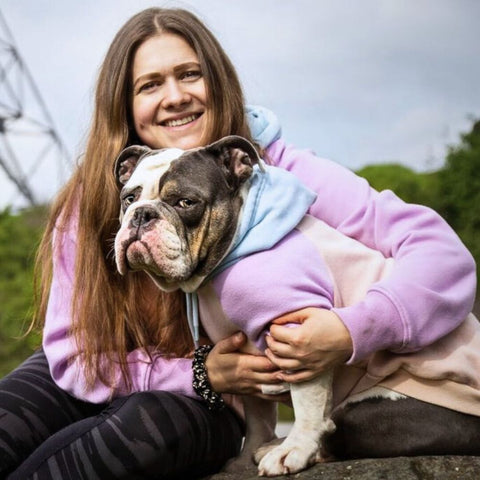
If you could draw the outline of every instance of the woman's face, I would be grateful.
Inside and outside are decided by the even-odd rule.
[[[147,40],[139,46],[134,57],[132,72],[133,95],[132,104],[134,127],[141,141],[151,148],[176,147],[184,150],[205,145],[207,138],[207,119],[211,112],[207,105],[207,96],[205,83],[196,53],[183,38],[174,34],[164,33]]]

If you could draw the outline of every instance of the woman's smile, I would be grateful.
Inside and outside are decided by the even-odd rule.
[[[160,124],[161,126],[173,128],[174,127],[181,127],[190,124],[194,122],[199,118],[200,118],[203,113],[202,111],[202,113],[188,114],[190,115],[173,118],[161,121]]]

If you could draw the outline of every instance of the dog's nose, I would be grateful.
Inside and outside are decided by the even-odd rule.
[[[151,222],[159,218],[159,213],[155,208],[148,206],[143,206],[145,207],[140,207],[136,209],[132,217],[131,221],[131,225],[136,228],[143,227],[147,225]]]

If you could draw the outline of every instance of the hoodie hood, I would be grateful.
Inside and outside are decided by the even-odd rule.
[[[262,165],[255,165],[250,182],[248,195],[243,208],[240,223],[234,240],[229,252],[208,278],[211,278],[241,259],[247,255],[271,248],[286,235],[296,227],[316,198],[316,194],[303,185],[293,174],[281,168],[265,165],[262,161]]]
[[[247,121],[251,131],[253,139],[261,148],[265,149],[281,137],[281,128],[279,120],[274,113],[265,107],[253,105],[246,105],[246,111]]]

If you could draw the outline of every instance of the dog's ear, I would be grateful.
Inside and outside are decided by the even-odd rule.
[[[115,162],[114,169],[115,178],[119,187],[126,184],[136,167],[141,157],[151,151],[147,146],[132,145],[126,148],[120,153]]]
[[[206,150],[214,155],[219,165],[222,169],[230,185],[235,188],[239,186],[251,176],[253,169],[253,165],[260,162],[260,158],[256,149],[249,141],[242,137],[233,135],[225,137],[218,141],[213,143],[206,147]]]

